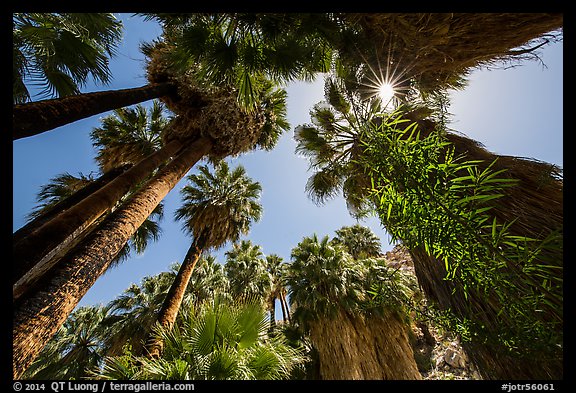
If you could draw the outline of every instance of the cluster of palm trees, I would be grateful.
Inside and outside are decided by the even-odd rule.
[[[304,238],[292,251],[292,263],[286,263],[275,254],[264,256],[261,247],[248,240],[236,241],[221,265],[209,254],[200,257],[192,278],[186,284],[178,304],[178,317],[168,325],[158,323],[180,280],[185,262],[173,265],[171,271],[144,278],[140,285],[133,284],[105,306],[84,306],[74,311],[24,374],[24,378],[41,379],[101,378],[120,379],[276,379],[280,378],[367,379],[420,379],[408,337],[409,324],[400,298],[390,298],[386,307],[370,305],[369,289],[378,282],[387,282],[399,289],[406,296],[413,296],[417,290],[414,278],[386,267],[384,259],[380,258],[380,241],[368,228],[355,225],[339,229],[334,238],[312,236]],[[345,339],[331,329],[358,328],[358,321],[364,321],[364,335]],[[162,350],[154,356],[147,350],[151,338],[162,343]],[[277,323],[275,304],[277,300],[283,305],[282,319]],[[335,363],[327,347],[343,358]],[[313,362],[311,354],[313,350],[321,355]],[[372,358],[366,355],[373,350],[381,351]],[[355,347],[356,355],[349,352],[349,346]],[[369,373],[363,370],[372,363]]]
[[[178,366],[183,363],[166,344],[175,343],[172,336],[185,295],[203,251],[237,241],[260,216],[259,185],[248,178],[241,167],[231,170],[222,159],[255,149],[272,149],[281,134],[289,129],[286,117],[286,96],[282,83],[313,78],[318,73],[330,73],[326,81],[326,103],[313,108],[311,124],[296,128],[297,151],[309,155],[314,172],[306,189],[319,203],[342,191],[353,215],[361,216],[378,207],[366,192],[378,184],[362,168],[366,135],[382,126],[381,104],[365,87],[383,72],[398,76],[394,82],[402,88],[402,115],[427,135],[436,131],[440,114],[429,110],[431,100],[448,87],[460,87],[469,69],[498,60],[521,59],[558,36],[552,33],[562,27],[562,14],[335,14],[162,14],[144,15],[161,23],[164,33],[157,41],[143,45],[149,84],[138,89],[78,94],[89,75],[100,81],[108,81],[107,58],[118,44],[120,27],[112,14],[14,14],[13,21],[13,140],[30,137],[91,115],[114,110],[92,134],[102,176],[95,180],[88,177],[74,179],[65,173],[40,193],[41,205],[30,223],[14,234],[13,261],[14,322],[13,327],[13,376],[18,379],[43,350],[52,351],[51,338],[87,318],[101,318],[79,312],[72,320],[67,319],[95,280],[132,248],[138,252],[159,235],[156,219],[162,216],[162,198],[205,156],[215,163],[213,173],[208,166],[200,166],[184,190],[184,204],[177,214],[193,240],[161,306],[154,313],[160,333],[137,343],[151,359],[161,359],[165,351]],[[333,241],[306,238],[293,252],[293,260],[312,264],[310,268],[340,272],[342,282],[320,279],[307,326],[312,341],[322,335],[321,329],[373,330],[374,348],[389,348],[388,337],[405,342],[402,322],[393,325],[394,315],[359,314],[348,306],[345,299],[361,300],[366,287],[356,283],[387,278],[366,262],[373,254],[351,246],[347,252]],[[513,236],[539,237],[562,232],[562,181],[558,169],[525,160],[499,160],[520,183],[493,211],[498,220],[509,221]],[[476,293],[470,307],[461,309],[462,298],[451,296],[460,288],[448,276],[440,256],[423,247],[423,243],[410,244],[418,279],[428,297],[463,320],[478,318],[489,326],[498,323],[501,310],[488,298]],[[266,256],[248,243],[238,243],[228,254],[227,274],[251,278],[229,286],[233,295],[250,297],[266,288],[263,304],[275,304],[274,298],[285,299],[286,292],[277,280],[260,280],[282,266],[277,256]],[[552,378],[562,375],[561,358],[517,359],[503,352],[502,343],[478,342],[471,343],[471,356],[486,378]],[[531,277],[531,288],[561,293],[562,249],[544,257],[551,277]],[[320,375],[326,378],[418,378],[416,367],[405,367],[406,374],[398,375],[385,367],[395,360],[389,359],[372,373],[363,365],[356,374],[342,375],[320,367]],[[495,157],[465,138],[446,133],[456,152],[478,162],[481,169]],[[25,83],[38,79],[59,98],[31,102]],[[313,322],[318,305],[356,329]],[[214,318],[227,313],[237,315],[216,301],[211,309],[198,307]],[[330,363],[324,356],[335,355],[333,345],[315,345],[323,365]],[[557,303],[552,314],[555,329],[562,328],[562,312]],[[410,360],[409,348],[400,345],[389,352]],[[305,310],[313,299],[293,297],[299,310]],[[160,100],[147,112],[142,106],[126,107],[156,98]],[[541,189],[550,200],[545,205],[533,189]],[[187,313],[182,326],[194,326],[194,317]],[[87,339],[82,350],[100,354]],[[360,236],[354,233],[339,237],[345,243]],[[288,320],[292,317],[285,301],[280,301]],[[169,118],[162,117],[163,105],[173,113]],[[324,260],[316,258],[316,252],[327,254]],[[64,351],[71,359],[79,351]],[[544,40],[532,47],[527,45],[540,38]],[[383,363],[382,353],[371,355]],[[111,351],[118,354],[119,339]],[[68,53],[82,54],[67,60]]]

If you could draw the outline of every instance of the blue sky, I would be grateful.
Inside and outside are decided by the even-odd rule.
[[[452,120],[450,127],[482,143],[491,151],[499,154],[529,157],[563,166],[563,43],[557,43],[545,47],[540,55],[546,67],[537,61],[525,62],[513,69],[477,70],[470,75],[468,87],[464,91],[453,92],[451,106]],[[334,231],[344,226],[357,223],[348,214],[344,201],[340,197],[318,207],[308,199],[304,187],[309,176],[307,160],[296,155],[293,128],[309,121],[309,111],[313,105],[323,99],[323,81],[320,77],[313,84],[297,83],[288,86],[288,118],[292,130],[284,135],[272,152],[255,151],[229,161],[233,165],[242,164],[250,177],[261,183],[263,190],[261,201],[264,211],[262,219],[254,225],[246,238],[261,246],[265,254],[277,254],[289,261],[291,249],[304,237],[314,234],[334,236]],[[25,217],[36,204],[35,198],[41,186],[48,183],[50,179],[65,172],[75,175],[98,171],[89,135],[92,128],[99,126],[99,119],[109,114],[104,113],[56,129],[34,137],[17,140],[13,144],[13,231],[25,224]],[[138,255],[104,274],[81,301],[80,305],[106,303],[116,297],[132,283],[139,284],[142,278],[167,270],[172,263],[182,261],[191,241],[183,232],[179,223],[174,221],[173,215],[180,202],[179,191],[185,183],[184,179],[164,198],[165,216],[161,223],[162,235],[158,242],[151,244],[143,255]],[[143,57],[138,50],[138,43],[156,38],[160,33],[160,28],[152,22],[144,23],[141,18],[123,14],[121,18],[125,25],[124,40],[111,64],[113,82],[107,86],[88,85],[83,91],[92,91],[136,87],[146,84]],[[371,228],[382,241],[384,251],[391,249],[390,238],[376,218],[360,223]],[[229,245],[214,253],[220,262],[224,263],[224,254]]]

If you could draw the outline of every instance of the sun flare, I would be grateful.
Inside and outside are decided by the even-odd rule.
[[[383,83],[379,86],[378,90],[378,94],[384,105],[386,105],[392,100],[395,95],[395,90],[393,85],[389,83]]]

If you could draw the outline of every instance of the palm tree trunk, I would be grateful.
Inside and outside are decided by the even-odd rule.
[[[283,320],[284,323],[288,322],[287,314],[286,310],[286,306],[283,300],[283,296],[279,297],[281,308]]]
[[[423,378],[418,370],[408,336],[409,325],[399,316],[392,311],[387,310],[384,316],[368,316],[340,310],[334,318],[316,320],[311,323],[310,332],[310,338],[318,353],[320,368],[320,377],[324,380],[419,380]]]
[[[271,296],[270,305],[270,331],[274,331],[274,330],[276,327],[276,319],[275,315],[276,305],[276,296],[272,295],[274,296]]]
[[[177,140],[173,140],[157,152],[153,153],[100,189],[46,223],[13,245],[13,276],[14,292],[23,292],[21,286],[28,286],[39,278],[52,266],[45,266],[61,246],[76,239],[100,217],[107,211],[111,211],[120,199],[135,186],[148,178],[155,169],[177,153],[184,146]]]
[[[495,171],[505,169],[508,177],[519,180],[519,185],[503,190],[504,195],[492,211],[498,222],[513,222],[509,229],[510,234],[540,239],[556,230],[562,231],[563,221],[563,186],[561,181],[553,178],[553,169],[550,164],[513,157],[496,155],[486,150],[477,142],[460,135],[448,133],[447,138],[454,146],[456,155],[465,154],[467,160],[482,160],[478,167],[483,170],[498,157],[493,167]],[[469,290],[468,299],[464,297],[461,285],[445,279],[447,274],[444,263],[425,252],[423,248],[411,248],[410,252],[413,259],[416,276],[428,299],[432,299],[441,309],[450,310],[463,319],[469,319],[487,327],[502,328],[505,321],[510,319],[500,313],[500,304],[491,296]],[[461,343],[484,379],[562,379],[562,359],[549,359],[543,356],[538,358],[507,355],[505,344],[494,340],[487,340],[480,342],[474,341]],[[434,129],[434,124],[426,119],[418,121],[423,137]],[[560,268],[552,270],[562,275],[563,252],[560,247],[553,263]],[[515,277],[521,282],[522,269],[518,272],[510,270],[510,277]],[[515,329],[514,320],[506,324]],[[540,263],[549,265],[554,258]]]
[[[13,235],[13,245],[26,237],[59,214],[75,205],[88,196],[92,194],[129,169],[132,165],[124,165],[124,166],[113,169],[105,173],[97,179],[56,204],[42,213],[33,220],[16,231]]]
[[[124,205],[112,213],[85,239],[66,256],[35,288],[24,296],[14,305],[13,332],[13,379],[18,379],[60,327],[81,299],[94,283],[106,270],[114,258],[137,229],[174,186],[181,180],[192,166],[210,150],[212,143],[208,138],[203,137],[191,144],[161,170]]]
[[[201,237],[194,240],[186,255],[175,279],[171,286],[158,315],[157,322],[162,328],[170,330],[174,324],[182,303],[189,282],[194,268],[201,256],[205,243]],[[163,343],[162,339],[151,336],[147,348],[149,358],[159,358],[163,350]]]
[[[287,293],[283,292],[280,300],[283,302],[286,311],[286,315],[289,323],[290,322],[291,322],[290,308],[287,302],[286,295],[286,294]]]
[[[169,83],[147,85],[135,88],[87,93],[66,97],[14,105],[13,110],[13,140],[33,136],[66,124],[101,113],[161,97],[176,94],[176,87]]]

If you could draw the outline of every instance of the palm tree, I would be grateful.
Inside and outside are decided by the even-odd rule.
[[[378,257],[382,256],[380,239],[367,227],[356,224],[356,225],[343,227],[336,231],[336,236],[332,241],[343,245],[354,259],[358,260],[360,259]]]
[[[102,322],[103,326],[110,329],[104,343],[106,356],[119,356],[123,354],[128,344],[130,353],[136,355],[143,355],[145,351],[146,340],[150,335],[169,290],[175,279],[180,268],[180,264],[173,264],[168,272],[163,272],[155,276],[145,277],[139,286],[134,284],[125,290],[123,294],[113,300],[107,305],[109,312]],[[228,283],[221,264],[217,263],[214,257],[209,254],[201,258],[189,283],[182,303],[184,307],[197,306],[218,296],[225,296],[228,287]]]
[[[375,130],[382,130],[386,123],[393,124],[392,128],[415,130],[423,138],[438,133],[437,121],[421,118],[423,111],[414,110],[405,114],[405,123],[399,123],[395,115],[384,117],[378,116],[379,107],[375,104],[372,111],[362,111],[371,104],[361,102],[361,94],[348,92],[343,84],[328,78],[326,98],[329,104],[317,105],[312,113],[314,124],[299,127],[296,131],[297,150],[310,156],[311,168],[316,170],[308,182],[308,192],[321,201],[342,190],[349,206],[362,208],[352,210],[352,214],[357,214],[358,210],[374,208],[378,209],[379,202],[370,191],[376,183],[381,187],[414,168],[407,169],[406,164],[396,167],[383,182],[372,181],[368,175],[370,168],[385,163],[386,151],[371,149],[372,157],[381,164],[365,163],[366,151],[360,146],[369,146],[369,141]],[[562,232],[562,183],[559,169],[549,164],[513,157],[499,156],[487,151],[479,143],[442,128],[440,132],[443,138],[453,146],[455,155],[471,160],[479,160],[476,164],[479,172],[489,169],[495,171],[505,171],[507,178],[521,180],[517,185],[503,190],[504,195],[490,212],[492,222],[494,218],[500,223],[510,223],[510,235],[539,239]],[[506,325],[498,321],[503,317],[497,301],[487,300],[481,295],[472,302],[460,296],[455,296],[455,291],[462,294],[463,288],[471,283],[458,284],[445,279],[448,273],[443,262],[438,260],[422,247],[412,247],[411,251],[417,275],[428,297],[438,303],[442,309],[456,311],[461,319],[477,321],[484,326],[493,325],[499,329],[508,324],[515,325],[514,318],[508,318]],[[481,372],[486,378],[504,378],[513,376],[529,378],[538,375],[547,378],[561,371],[561,367],[552,366],[556,361],[544,360],[549,365],[543,365],[538,361],[516,358],[502,354],[507,351],[505,342],[492,341],[463,343]],[[547,262],[542,262],[556,272],[549,271],[549,278],[555,282],[561,282],[561,259],[562,250],[560,245],[559,252]],[[355,99],[360,101],[362,113],[368,113],[362,117],[354,116]],[[385,219],[391,212],[380,212],[380,216],[383,226],[393,226]],[[404,104],[404,108],[410,108],[410,104]]]
[[[320,239],[315,235],[304,238],[291,252],[292,263],[288,266],[286,280],[289,290],[291,301],[295,308],[294,319],[298,319],[309,333],[311,341],[318,352],[320,363],[320,375],[322,379],[421,379],[413,355],[408,338],[408,326],[394,310],[386,308],[363,315],[361,311],[368,300],[367,294],[370,272],[365,262],[355,261],[342,246],[333,242],[326,236]]]
[[[110,110],[157,98],[169,103],[177,103],[190,109],[201,109],[203,100],[188,94],[189,89],[180,83],[187,81],[179,77],[174,77],[175,73],[181,75],[199,70],[199,79],[218,84],[231,84],[237,87],[235,94],[244,108],[254,108],[260,85],[257,79],[268,78],[278,83],[301,79],[312,79],[314,72],[327,72],[331,51],[323,37],[314,32],[306,34],[302,29],[317,25],[290,23],[297,18],[281,14],[264,15],[255,19],[253,14],[199,14],[167,15],[158,14],[146,16],[162,23],[164,31],[164,43],[173,54],[168,59],[169,63],[176,65],[167,74],[164,66],[161,70],[155,69],[157,63],[152,52],[157,52],[158,45],[144,45],[143,49],[152,59],[148,68],[150,84],[137,88],[83,94],[65,98],[13,106],[13,138],[17,139],[34,135],[77,120]]]
[[[357,94],[348,90],[343,80],[333,75],[325,79],[325,101],[316,104],[310,112],[312,123],[296,127],[294,137],[297,143],[296,152],[309,158],[310,168],[314,171],[306,185],[306,190],[313,201],[320,204],[333,197],[341,191],[346,201],[350,213],[357,218],[364,216],[370,208],[370,204],[366,199],[366,192],[370,187],[370,182],[358,160],[363,152],[362,141],[362,133],[367,130],[370,123],[377,121],[381,103],[378,98],[364,101],[359,99]]]
[[[214,145],[214,157],[218,158],[226,154],[237,154],[248,149],[256,147],[270,148],[274,140],[261,134],[265,132],[273,134],[281,132],[286,123],[282,115],[285,110],[285,94],[277,94],[272,85],[268,83],[268,89],[261,91],[262,111],[249,116],[231,103],[215,99],[212,110],[205,113],[208,119],[212,119],[209,131],[218,133],[222,129],[221,138],[210,136],[171,135],[167,137],[178,138],[167,142],[165,146],[181,146],[186,139],[194,141],[159,171],[126,202],[102,221],[95,229],[61,260],[48,277],[24,298],[17,302],[15,311],[13,335],[14,339],[14,369],[15,375],[22,371],[55,332],[98,277],[104,273],[115,256],[134,232],[145,220],[166,195],[198,160],[211,151]],[[24,345],[25,341],[35,340],[39,344],[33,347]],[[226,124],[226,114],[236,110],[230,120],[231,124]],[[252,135],[248,143],[242,141],[241,136],[247,134]],[[194,125],[189,125],[188,132],[195,133]],[[231,140],[242,142],[240,146],[235,147]],[[186,121],[177,116],[174,121]],[[273,112],[283,108],[278,114]],[[223,106],[228,111],[223,113]]]
[[[220,296],[201,304],[197,307],[183,309],[179,317],[179,321],[172,329],[158,328],[159,340],[165,342],[165,348],[161,358],[136,357],[129,355],[107,359],[102,372],[97,374],[98,379],[164,379],[187,380],[247,380],[288,379],[292,370],[304,361],[305,357],[302,352],[289,346],[283,336],[266,337],[266,314],[259,303],[225,302]]]
[[[61,208],[70,205],[65,202],[70,198],[77,199],[78,195],[94,188],[90,186],[96,181],[90,176],[84,176],[76,177],[66,173],[56,177],[48,184],[43,186],[37,197],[38,205],[29,217],[46,218],[44,213],[51,213],[57,205]],[[159,204],[149,217],[137,229],[123,248],[112,261],[111,266],[115,266],[128,259],[132,250],[139,254],[143,253],[150,241],[157,241],[161,231],[159,223],[163,216],[163,205]],[[27,266],[22,264],[15,266],[13,271],[15,283],[13,287],[13,296],[14,300],[18,299],[58,261],[60,257],[78,243],[79,239],[70,239],[68,243],[62,243],[50,254],[52,259],[45,259],[46,263],[39,267],[40,263],[27,270]],[[110,172],[114,172],[114,167]],[[88,233],[91,228],[87,228]]]
[[[62,230],[62,224],[67,217],[78,218],[78,214],[83,212],[87,202],[91,197],[90,190],[97,195],[109,183],[108,176],[117,179],[119,168],[122,173],[143,158],[161,148],[160,134],[167,122],[162,103],[154,102],[153,107],[148,111],[141,104],[133,108],[125,108],[117,110],[113,114],[102,119],[102,127],[93,129],[91,135],[97,154],[96,158],[105,180],[99,181],[105,185],[86,187],[94,180],[82,176],[79,180],[67,174],[54,179],[52,184],[45,186],[39,195],[40,208],[43,212],[57,202],[68,199],[74,194],[73,203],[62,203],[58,212],[66,208],[65,213],[48,215],[31,230],[21,231],[14,235],[14,281],[17,282],[26,274],[28,283],[35,281],[59,259],[52,256],[56,253],[62,254],[61,249],[67,250],[88,234],[90,229],[110,211],[114,211],[114,205],[90,215],[88,220],[78,227],[69,226],[67,231]],[[159,227],[153,220],[146,220],[138,229],[132,238],[135,251],[142,252],[149,239],[158,239]],[[158,205],[153,212],[157,219],[162,218],[162,205]],[[115,261],[123,260],[128,255],[129,247],[125,247],[123,252]],[[135,190],[126,190],[128,195],[122,195],[119,203],[129,197],[129,193]],[[113,175],[106,176],[109,171]],[[47,220],[48,216],[55,219]]]
[[[128,344],[132,354],[140,354],[144,352],[145,341],[152,330],[158,312],[175,277],[174,272],[164,272],[155,276],[145,277],[139,285],[133,284],[120,295],[108,304],[109,311],[107,316],[102,320],[102,325],[108,329],[108,333],[104,339],[105,353],[109,356],[121,355]]]
[[[459,157],[472,161],[472,171],[468,174],[480,182],[481,174],[490,176],[492,191],[474,191],[477,198],[489,194],[496,195],[496,199],[473,206],[464,204],[471,195],[463,189],[452,188],[442,196],[442,211],[451,211],[446,202],[458,194],[461,206],[475,211],[454,227],[454,215],[438,224],[437,196],[425,201],[413,202],[411,208],[423,209],[416,222],[407,218],[411,214],[386,206],[387,213],[382,211],[384,205],[375,204],[380,220],[396,238],[402,240],[410,249],[417,277],[428,298],[442,310],[449,312],[468,325],[466,330],[473,331],[462,344],[484,378],[494,379],[511,378],[560,378],[562,374],[563,318],[562,290],[563,286],[563,190],[562,171],[553,165],[529,159],[496,155],[464,137],[447,132],[441,141]],[[436,183],[432,176],[430,182],[413,182],[407,187],[405,181],[411,176],[396,170],[392,175],[385,170],[379,175],[372,175],[375,190],[394,190],[400,187],[405,196],[426,195],[441,189],[443,184],[455,185],[463,172],[450,174],[445,183]],[[436,249],[428,248],[431,243],[443,244],[446,234],[455,238],[461,245],[452,244],[451,249],[464,251],[473,257],[444,256]],[[366,167],[385,168],[376,162],[383,156],[393,157],[378,141],[386,132],[372,140],[372,146],[379,146],[376,156],[374,150],[366,150]],[[425,136],[420,145],[432,139],[434,122],[419,120],[417,129]],[[431,156],[424,162],[426,166],[444,164],[444,159]],[[484,211],[481,219],[491,223],[490,228],[478,228],[479,211]],[[415,158],[410,174],[424,173]],[[390,158],[384,166],[397,167],[397,160]],[[502,241],[495,250],[494,242]],[[439,227],[448,231],[441,235]],[[495,232],[503,240],[497,240],[494,236]],[[462,240],[467,236],[473,236],[466,242]],[[399,227],[412,231],[410,235]],[[508,186],[498,186],[497,181]],[[537,352],[540,356],[528,356]],[[469,245],[464,250],[461,244]]]
[[[13,244],[18,242],[59,214],[73,206],[87,196],[96,191],[103,186],[128,169],[131,165],[125,165],[114,169],[104,174],[97,179],[92,179],[92,173],[85,180],[78,182],[78,178],[70,174],[66,173],[51,179],[50,183],[41,189],[38,196],[42,201],[38,208],[30,213],[27,218],[28,223],[13,233]],[[75,190],[71,195],[69,191],[73,189]],[[81,177],[85,177],[81,173]]]
[[[122,24],[112,13],[14,13],[12,18],[13,22],[13,101],[20,104],[30,100],[30,94],[24,81],[28,81],[43,87],[39,95],[61,97],[79,94],[81,89],[86,83],[90,75],[97,82],[108,83],[112,77],[108,67],[109,57],[113,56],[122,36]]]
[[[192,304],[196,306],[205,301],[213,299],[216,295],[224,297],[229,293],[229,289],[230,283],[224,271],[223,265],[217,262],[215,256],[203,254],[194,271],[195,273],[190,280],[186,291],[191,297]],[[179,269],[174,271],[175,275]]]
[[[526,60],[538,60],[538,49],[551,42],[562,40],[563,13],[350,13],[341,15],[345,25],[355,26],[354,33],[335,44],[339,55],[340,66],[353,72],[360,70],[360,80],[350,81],[349,87],[355,90],[362,90],[365,95],[373,95],[381,82],[391,82],[400,92],[399,98],[404,95],[412,96],[412,88],[426,94],[453,88],[462,89],[471,70],[481,68],[493,68],[514,65]]]
[[[140,104],[133,107],[116,109],[111,115],[104,117],[101,121],[101,126],[93,129],[90,135],[94,146],[97,150],[96,160],[101,171],[105,173],[112,169],[128,163],[134,165],[144,158],[161,149],[163,145],[161,137],[163,131],[168,125],[171,119],[166,114],[165,106],[159,100],[153,100],[151,108],[147,108]]]
[[[157,14],[146,16],[163,24],[166,37],[173,43],[174,55],[170,57],[171,63],[188,66],[193,62],[203,63],[204,70],[201,75],[219,83],[224,80],[236,81],[242,102],[250,106],[246,99],[253,96],[254,86],[252,74],[264,73],[278,81],[287,81],[296,78],[311,78],[314,72],[327,72],[334,48],[338,50],[338,64],[343,68],[357,70],[359,65],[371,72],[364,72],[364,82],[355,86],[374,85],[381,74],[392,75],[403,84],[415,82],[422,91],[432,91],[436,88],[462,87],[462,77],[472,68],[505,60],[510,61],[536,55],[534,51],[546,43],[559,39],[557,35],[546,33],[562,28],[562,14],[328,14],[216,14]],[[14,109],[14,138],[29,136],[82,118],[113,109],[160,97],[176,103],[179,93],[174,78],[170,78],[164,73],[158,73],[150,85],[139,88],[113,92],[90,93],[65,100],[48,102],[27,106],[17,105]],[[514,49],[540,37],[543,42],[531,48]],[[407,27],[412,33],[408,39],[401,40],[396,37],[404,34]],[[244,61],[250,64],[250,73],[237,66]],[[432,48],[424,53],[410,53],[416,49]],[[468,43],[484,42],[482,48]],[[388,70],[386,64],[394,64],[394,70]],[[29,130],[47,122],[36,131]],[[427,30],[431,34],[419,34]],[[486,30],[493,33],[487,37]],[[374,41],[382,44],[375,47]],[[192,100],[197,105],[202,101]]]
[[[126,193],[145,180],[161,165],[186,147],[194,160],[183,159],[188,155],[182,154],[181,159],[190,167],[209,150],[213,158],[221,158],[258,147],[269,150],[274,146],[280,134],[290,126],[286,121],[286,94],[284,90],[278,89],[269,81],[258,79],[260,86],[256,98],[259,104],[259,110],[249,115],[239,108],[231,96],[229,88],[214,88],[195,92],[203,96],[204,106],[201,111],[182,112],[186,107],[179,106],[180,115],[173,119],[170,126],[164,129],[164,146],[148,156],[108,184],[36,231],[14,245],[13,257],[15,265],[23,265],[25,270],[36,263],[52,249],[73,234],[89,226],[105,212],[111,209]],[[98,135],[107,143],[111,143],[102,130]],[[227,113],[221,113],[225,108]]]
[[[233,244],[232,249],[226,252],[226,261],[224,269],[230,283],[230,291],[233,297],[238,298],[248,298],[261,303],[265,305],[271,289],[271,278],[269,273],[266,268],[266,260],[261,248],[261,246],[255,245],[249,240],[243,240],[239,243]]]
[[[22,377],[28,379],[81,379],[88,376],[89,371],[99,365],[103,357],[102,343],[107,332],[100,324],[107,314],[107,307],[97,306],[99,307],[82,307],[76,310],[58,331],[54,338],[44,349],[40,355]]]
[[[287,305],[286,296],[287,292],[283,280],[284,269],[283,258],[275,254],[266,255],[266,268],[272,280],[271,284],[270,299],[269,298],[270,306],[270,327],[271,331],[275,329],[276,323],[275,311],[276,309],[276,299],[278,299],[280,303],[282,311],[283,321],[285,323],[290,320],[289,309]]]
[[[175,217],[179,220],[183,220],[185,229],[194,239],[183,261],[182,265],[158,315],[158,324],[168,331],[173,326],[194,268],[204,250],[220,248],[229,241],[236,241],[241,234],[246,234],[249,230],[251,223],[260,219],[262,208],[258,201],[261,190],[261,185],[247,177],[244,169],[241,165],[231,171],[226,161],[221,161],[212,174],[207,166],[201,166],[198,174],[193,174],[188,177],[190,184],[182,188],[183,204],[176,212]],[[162,342],[155,340],[149,346],[150,357],[158,357],[162,350]]]

